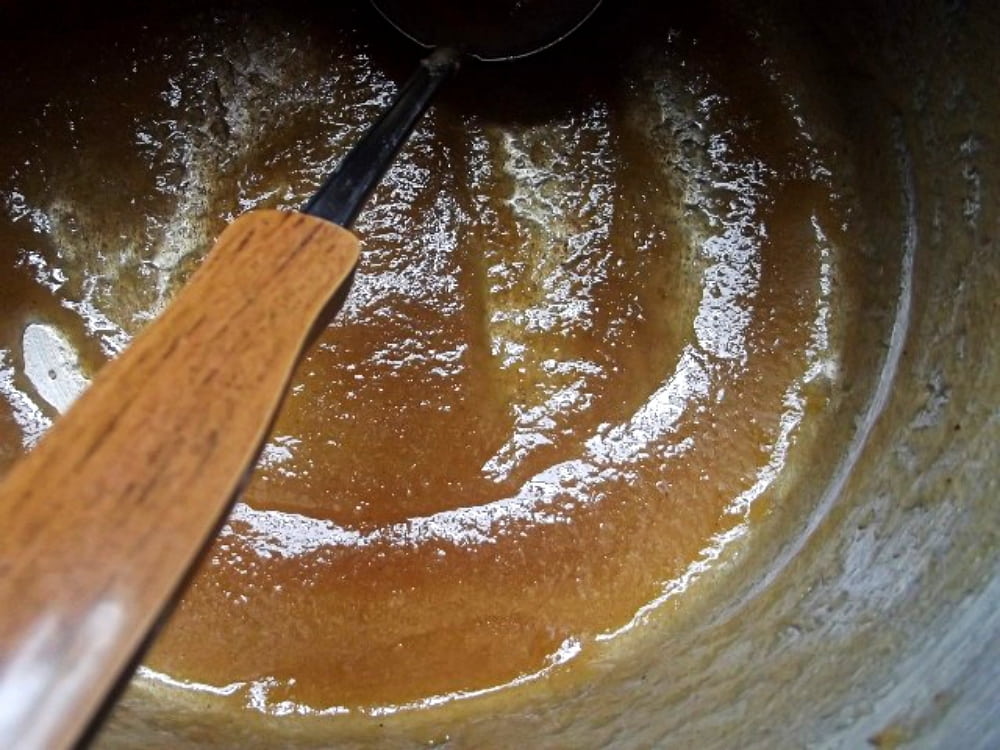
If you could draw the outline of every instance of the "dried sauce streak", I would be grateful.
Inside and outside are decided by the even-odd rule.
[[[209,699],[277,714],[411,706],[524,681],[590,655],[684,588],[746,530],[750,507],[780,477],[837,367],[837,251],[844,221],[831,198],[830,176],[792,91],[747,42],[705,39],[662,23],[651,52],[638,48],[615,81],[541,117],[491,118],[472,95],[455,94],[420,129],[357,226],[366,250],[347,305],[302,364],[252,483],[149,656],[145,678],[201,692]],[[382,106],[394,87],[372,52],[350,34],[232,9],[209,25],[152,27],[147,38],[86,70],[96,88],[132,67],[117,120],[85,96],[31,110],[43,133],[70,122],[77,133],[64,144],[22,134],[7,163],[31,162],[32,169],[7,171],[0,186],[11,224],[4,245],[21,248],[4,263],[18,269],[17,298],[40,297],[27,314],[14,302],[7,320],[47,320],[88,351],[111,353],[162,304],[225,218],[257,205],[298,205]],[[128,146],[107,177],[129,181],[154,197],[129,213],[129,196],[95,198],[87,174],[66,174],[69,157],[125,135]],[[31,433],[23,416],[47,409],[15,365],[21,355],[13,323],[0,341],[4,437]],[[521,81],[503,107],[538,114],[548,93]],[[758,61],[733,67],[725,55]]]

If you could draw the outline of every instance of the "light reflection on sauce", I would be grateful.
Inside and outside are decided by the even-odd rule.
[[[358,225],[366,250],[347,305],[303,363],[253,481],[149,657],[146,675],[171,686],[189,686],[224,701],[278,714],[362,710],[373,714],[517,684],[601,648],[599,642],[627,631],[721,555],[726,541],[744,533],[749,509],[784,469],[802,420],[824,404],[810,384],[834,375],[836,251],[827,236],[838,223],[820,161],[798,114],[773,108],[746,114],[754,92],[741,93],[690,40],[675,34],[664,52],[638,59],[614,100],[593,99],[541,123],[493,122],[468,110],[444,109],[419,131]],[[383,103],[392,86],[366,51],[344,37],[332,69],[300,38],[301,58],[239,46],[218,29],[194,40],[159,86],[161,110],[133,122],[135,151],[170,207],[150,207],[146,225],[124,231],[131,251],[101,266],[64,218],[88,221],[86,204],[38,198],[15,177],[5,196],[8,212],[51,240],[35,262],[20,265],[109,352],[157,309],[217,218],[273,201],[296,205]],[[225,76],[208,88],[215,45],[235,59],[234,70],[256,70],[253,88]],[[0,359],[0,387],[17,415],[31,392]],[[261,111],[253,96],[299,106],[294,127]],[[784,117],[785,136],[765,137],[760,124]],[[102,284],[108,275],[136,289],[117,295]],[[302,89],[329,97],[310,109]],[[193,112],[217,112],[207,123],[184,120]],[[67,285],[45,286],[55,273],[68,275]]]

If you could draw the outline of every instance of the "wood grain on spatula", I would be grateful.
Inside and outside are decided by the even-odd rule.
[[[15,465],[0,487],[0,747],[70,747],[141,644],[145,636],[223,517],[261,446],[316,321],[353,268],[359,252],[355,235],[329,222],[299,213],[260,211],[244,215],[225,230],[214,249],[165,313],[138,336],[127,352],[100,371],[89,389],[25,459]]]

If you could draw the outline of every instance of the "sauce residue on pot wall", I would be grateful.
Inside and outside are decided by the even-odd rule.
[[[664,28],[659,52],[641,52],[589,92],[546,109],[546,85],[525,85],[539,71],[530,69],[503,109],[531,115],[500,117],[460,86],[417,133],[358,224],[365,254],[345,307],[305,359],[252,481],[148,657],[146,678],[268,713],[387,712],[522,683],[594,654],[682,591],[746,530],[752,505],[781,475],[836,372],[839,217],[825,166],[797,104],[765,61],[735,70],[691,35]],[[116,353],[194,265],[223,220],[258,205],[298,206],[384,104],[395,87],[370,48],[348,33],[228,10],[208,22],[171,22],[88,63],[55,99],[24,95],[24,115],[4,137],[0,199],[10,223],[0,230],[4,267],[14,271],[3,301],[0,385],[7,406],[0,418],[4,443],[31,442],[99,360]],[[67,382],[52,399],[44,375]],[[27,360],[54,363],[32,375]]]

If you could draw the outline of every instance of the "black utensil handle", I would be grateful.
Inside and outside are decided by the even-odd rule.
[[[368,130],[362,138],[345,157],[319,190],[301,210],[305,213],[325,219],[344,227],[351,225],[416,125],[429,107],[438,89],[458,68],[461,53],[451,48],[439,48],[422,61],[418,69],[401,88],[391,106]]]

